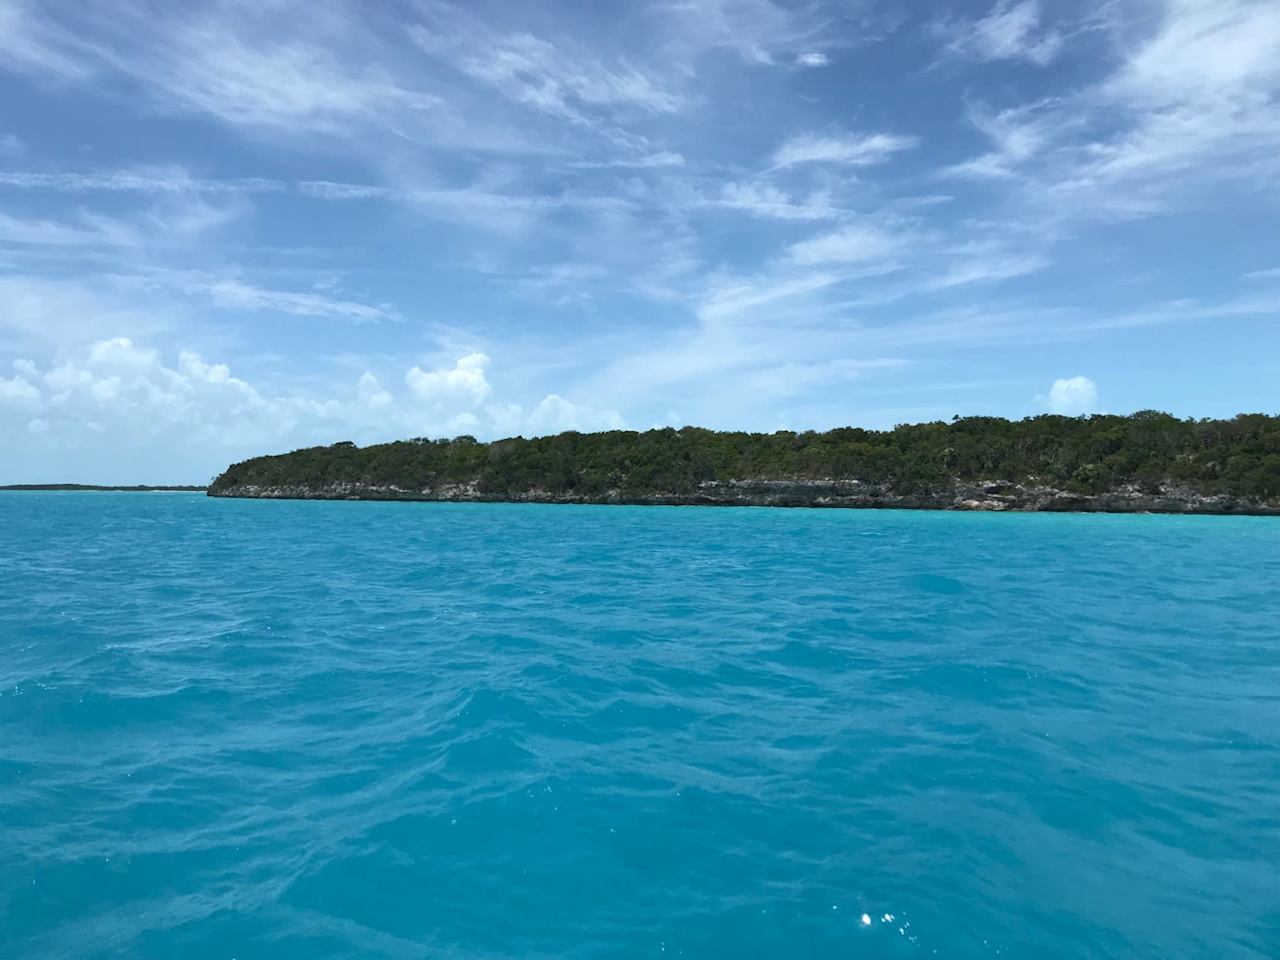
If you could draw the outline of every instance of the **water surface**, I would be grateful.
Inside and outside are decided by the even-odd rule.
[[[216,501],[193,494],[0,494],[0,956],[20,958],[586,958],[590,957],[1171,958],[1258,960],[1280,956],[1280,521],[1262,518],[1005,515],[746,509]]]

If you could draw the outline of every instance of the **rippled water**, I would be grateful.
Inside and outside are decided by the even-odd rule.
[[[0,494],[0,957],[402,957],[491,958],[630,957],[1259,958],[1280,956],[1280,524],[1269,519],[986,515],[838,511],[212,501],[193,495]]]

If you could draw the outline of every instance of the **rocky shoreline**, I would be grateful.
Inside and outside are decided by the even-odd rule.
[[[1183,487],[1165,486],[1155,493],[1133,484],[1097,496],[1075,493],[1048,486],[1018,484],[1004,481],[955,482],[949,489],[924,493],[901,494],[883,486],[850,480],[744,479],[703,482],[694,493],[630,495],[615,489],[596,496],[534,490],[521,493],[493,493],[483,491],[474,483],[412,488],[392,485],[380,486],[343,482],[320,485],[216,485],[207,492],[210,497],[261,499],[475,502],[623,505],[805,507],[860,509],[903,509],[1002,512],[1156,513],[1222,515],[1280,515],[1280,503],[1257,502],[1223,495],[1207,496]]]

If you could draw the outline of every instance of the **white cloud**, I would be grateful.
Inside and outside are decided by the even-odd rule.
[[[335,55],[339,40],[367,37],[357,20],[332,3],[316,2],[308,7],[305,29],[288,4],[234,5],[235,16],[221,4],[207,4],[195,16],[140,4],[120,3],[103,8],[30,4],[19,1],[0,5],[0,61],[15,70],[68,82],[92,81],[102,87],[121,80],[166,107],[206,113],[232,124],[299,131],[342,132],[362,123],[388,123],[437,106],[438,98],[400,84],[375,56],[353,58],[354,44],[345,48],[346,58]]]
[[[105,406],[120,400],[122,382],[119,376],[111,375],[94,381],[90,387],[90,393],[99,404]]]
[[[0,243],[25,246],[68,247],[122,247],[137,246],[139,238],[126,227],[105,218],[93,218],[82,215],[79,224],[62,223],[48,220],[19,218],[0,212]]]
[[[817,193],[798,203],[790,194],[774,185],[760,181],[727,182],[722,188],[719,197],[706,202],[708,206],[744,212],[765,219],[806,221],[834,219],[843,213],[831,205],[829,195]]]
[[[110,274],[107,278],[116,288],[134,293],[159,291],[175,293],[240,313],[250,311],[271,312],[296,316],[348,319],[362,324],[401,319],[397,310],[388,303],[371,304],[329,296],[319,292],[306,292],[276,289],[255,285],[234,277],[226,277],[197,272],[154,269],[142,274]]]
[[[489,404],[485,409],[485,413],[493,427],[495,437],[504,438],[521,434],[525,426],[525,415],[523,407],[519,404],[513,403]]]
[[[53,173],[22,171],[0,171],[0,184],[27,189],[46,189],[70,192],[133,192],[167,194],[212,193],[217,194],[278,192],[290,186],[284,181],[256,178],[208,179],[191,177],[183,168],[161,168],[85,173]]]
[[[1015,176],[1020,165],[1040,152],[1052,138],[1064,134],[1063,118],[1053,112],[1062,102],[1050,99],[994,112],[982,104],[971,104],[968,110],[968,118],[974,127],[991,140],[993,149],[987,153],[944,169],[944,175],[967,179],[1007,179]]]
[[[187,285],[185,289],[191,292],[206,294],[220,305],[237,309],[268,310],[301,316],[324,317],[337,317],[367,322],[398,318],[398,313],[388,304],[370,305],[351,301],[334,299],[319,294],[266,289],[234,280],[217,280],[208,282],[198,282]]]
[[[182,351],[179,356],[179,369],[186,375],[195,380],[216,384],[226,384],[232,380],[229,367],[225,364],[218,363],[214,364],[206,363],[198,353],[191,351]]]
[[[17,376],[9,379],[0,378],[0,402],[29,404],[37,402],[41,399],[41,391],[23,376]]]
[[[82,193],[96,192],[154,194],[182,199],[182,205],[154,210],[141,219],[161,243],[172,233],[192,233],[223,225],[249,209],[248,200],[255,195],[284,194],[331,202],[377,201],[398,203],[424,215],[451,222],[458,222],[500,233],[518,233],[542,216],[566,210],[605,215],[632,208],[633,202],[625,196],[564,191],[558,193],[502,192],[483,186],[436,189],[317,180],[290,181],[265,178],[210,179],[193,177],[176,167],[168,170],[124,170],[111,172],[50,174],[26,171],[0,171],[0,184],[27,189]],[[83,226],[0,216],[0,239],[15,243],[95,246],[136,246],[148,239],[136,230],[103,218],[87,220]],[[684,166],[684,158],[676,152],[662,152],[570,164],[571,169],[664,169]],[[210,205],[198,199],[205,195],[228,197],[227,206]]]
[[[1083,375],[1057,379],[1050,389],[1047,400],[1049,408],[1053,413],[1073,416],[1096,411],[1097,387],[1093,381]]]
[[[577,161],[569,166],[578,169],[607,169],[611,168],[630,169],[653,169],[685,166],[685,158],[680,153],[671,151],[661,151],[630,158],[619,158],[595,161]]]
[[[827,163],[858,166],[874,165],[886,162],[896,153],[915,147],[919,142],[916,137],[882,133],[875,133],[861,136],[805,134],[788,139],[776,149],[771,159],[772,166],[777,169],[808,163]]]
[[[55,77],[62,80],[84,79],[93,72],[79,57],[74,39],[53,22],[39,16],[27,0],[7,0],[0,4],[0,64],[9,69],[23,73]]]
[[[131,444],[142,446],[168,441],[146,440],[174,432],[187,442],[232,446],[244,439],[274,435],[280,427],[296,423],[296,410],[305,404],[289,399],[270,400],[231,374],[226,365],[205,363],[196,352],[182,351],[176,367],[167,366],[156,349],[140,346],[128,337],[114,337],[98,341],[45,372],[41,378],[50,391],[42,400],[39,433],[58,436],[69,442],[86,442],[85,433],[94,422],[112,436],[118,453],[129,450]]]
[[[469,432],[474,430],[480,425],[480,421],[472,412],[462,412],[450,418],[446,423],[447,430],[450,435],[457,435]]]
[[[978,252],[961,258],[951,264],[944,273],[928,282],[929,288],[937,290],[978,283],[990,283],[1017,278],[1042,270],[1050,264],[1049,259],[1036,253]]]
[[[1234,180],[1261,190],[1276,178],[1280,153],[1280,7],[1268,0],[1164,0],[1154,19],[1136,8],[1117,5],[1109,12],[1116,67],[1110,74],[1075,91],[999,112],[971,107],[970,120],[992,140],[994,150],[943,170],[944,175],[968,179],[1005,179],[1014,181],[1025,201],[1055,218],[1093,217],[1123,219],[1173,211],[1179,202],[1224,180]]]
[[[986,61],[1021,59],[1040,66],[1046,66],[1058,56],[1063,44],[1062,34],[1052,30],[1041,30],[1038,0],[999,0],[986,16],[968,24],[943,26],[939,29],[950,38],[948,48],[951,52],[969,58]]]
[[[1199,177],[1234,175],[1258,176],[1252,160],[1271,157],[1280,149],[1280,5],[1262,0],[1171,0],[1160,28],[1131,52],[1115,75],[1099,87],[1095,94],[1104,105],[1129,111],[1133,122],[1120,136],[1091,144],[1075,171],[1072,186],[1089,186],[1161,175],[1188,174]]]
[[[618,412],[611,410],[602,410],[575,404],[556,394],[550,394],[543,399],[527,418],[526,426],[531,435],[553,434],[571,430],[586,432],[604,430],[623,429],[626,423]]]
[[[899,235],[881,227],[872,225],[851,225],[791,245],[787,255],[792,262],[805,265],[839,263],[850,263],[873,260],[888,256],[902,249],[904,238]]]
[[[813,51],[799,53],[796,58],[795,62],[797,66],[812,68],[823,67],[829,65],[831,60],[825,53]]]
[[[376,63],[357,65],[340,61],[325,47],[282,34],[267,41],[235,29],[232,19],[194,19],[168,33],[171,45],[149,66],[141,57],[130,63],[146,79],[194,109],[210,113],[232,123],[262,126],[307,127],[326,132],[338,132],[347,121],[379,117],[402,110],[425,111],[440,103],[436,96],[400,87],[384,69]]]
[[[44,375],[44,380],[49,387],[61,395],[78,387],[93,384],[94,376],[88,371],[68,363],[64,363],[47,371]]]
[[[425,371],[417,364],[406,374],[406,383],[416,396],[434,402],[463,400],[477,406],[491,394],[492,388],[486,377],[485,369],[489,362],[489,356],[479,352],[473,352],[459,359],[453,368]]]
[[[424,52],[445,62],[477,82],[488,85],[514,103],[579,124],[590,125],[589,115],[602,109],[626,107],[656,113],[672,113],[684,107],[683,97],[667,89],[663,77],[622,61],[607,63],[588,48],[564,42],[559,45],[527,33],[503,33],[458,9],[441,4],[428,5],[429,22],[409,28],[409,35]]]
[[[553,392],[530,409],[513,402],[484,403],[494,390],[485,375],[489,358],[477,352],[463,356],[451,367],[425,371],[415,366],[405,375],[410,394],[401,401],[383,388],[375,374],[365,371],[353,387],[319,396],[293,388],[268,391],[234,375],[227,364],[207,361],[197,351],[183,350],[171,366],[157,350],[124,337],[111,337],[82,348],[58,351],[65,359],[44,371],[26,358],[15,363],[19,376],[0,379],[0,432],[13,437],[23,435],[41,464],[66,462],[83,477],[86,463],[110,462],[112,476],[137,481],[200,479],[239,458],[350,438],[366,443],[416,436],[448,436],[465,433],[488,437],[621,428],[625,421],[615,409],[570,401]],[[30,459],[15,451],[6,478],[17,478],[14,469]]]
[[[88,361],[91,365],[110,368],[138,369],[149,368],[157,362],[158,355],[156,351],[137,347],[129,337],[115,337],[95,342],[89,350]]]
[[[656,7],[675,20],[671,45],[688,50],[694,56],[708,50],[730,49],[749,65],[764,66],[776,64],[783,55],[788,60],[810,48],[827,26],[817,9],[809,6],[788,6],[769,0],[667,0]]]
[[[839,277],[829,273],[815,273],[797,277],[770,277],[746,279],[726,279],[714,281],[697,308],[698,316],[706,323],[717,324],[777,303],[807,296],[823,290],[839,282]],[[696,340],[696,352],[703,352],[707,346]]]
[[[1141,101],[1151,107],[1164,107],[1252,91],[1260,95],[1272,90],[1280,69],[1280,8],[1268,0],[1169,0],[1158,30],[1135,48],[1107,86],[1123,98]]]
[[[381,409],[390,406],[394,401],[392,395],[382,387],[376,376],[369,372],[364,372],[358,382],[358,395],[364,404],[373,409]]]

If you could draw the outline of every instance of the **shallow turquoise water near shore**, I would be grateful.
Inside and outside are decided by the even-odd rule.
[[[620,957],[1263,958],[1280,956],[1280,525],[1270,519],[951,514],[793,510],[215,501],[189,494],[0,494],[0,957],[31,957]]]

